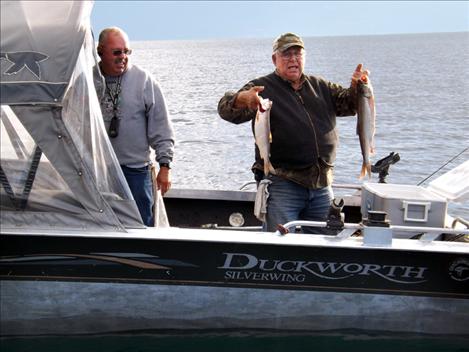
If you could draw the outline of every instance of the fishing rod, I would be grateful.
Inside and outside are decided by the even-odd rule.
[[[458,154],[452,158],[435,171],[420,182],[416,185],[419,186],[434,175],[447,165],[453,161],[458,157],[468,150],[469,150],[469,147],[467,147]]]

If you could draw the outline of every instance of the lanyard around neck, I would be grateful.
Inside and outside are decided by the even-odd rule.
[[[114,111],[116,111],[118,106],[119,96],[121,92],[121,82],[122,76],[117,76],[117,81],[112,90],[110,86],[109,87],[107,80],[105,81],[106,89],[113,105]]]

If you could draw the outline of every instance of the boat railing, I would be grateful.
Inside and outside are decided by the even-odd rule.
[[[359,184],[338,184],[334,183],[333,185],[332,183],[332,188],[337,189],[344,189],[357,190],[361,190],[362,188],[363,187]],[[240,186],[239,190],[243,190],[247,188],[249,186],[257,185],[257,181],[249,181],[247,182],[246,182]]]
[[[455,227],[459,224],[458,223],[463,225],[469,228],[469,221],[464,219],[460,217],[455,217],[452,223],[452,228],[457,228]]]
[[[246,182],[242,185],[240,186],[239,190],[243,190],[247,188],[249,186],[256,186],[257,188],[257,181],[249,181],[247,182]]]
[[[330,236],[340,239],[344,239],[348,238],[360,230],[364,237],[364,242],[369,242],[370,244],[385,245],[390,244],[390,242],[393,237],[393,233],[399,232],[400,233],[407,232],[410,234],[423,234],[417,239],[422,242],[430,242],[435,240],[442,234],[469,236],[469,228],[464,229],[429,227],[404,226],[398,225],[390,225],[386,227],[367,226],[362,223],[344,223],[343,228],[335,235]],[[317,221],[307,221],[295,220],[279,226],[275,234],[279,236],[284,236],[290,233],[295,233],[297,228],[302,227],[327,228],[327,222]],[[376,244],[372,238],[374,235],[376,238]]]
[[[333,183],[332,186],[333,189],[344,189],[357,190],[361,190],[362,188],[361,184],[341,184]]]

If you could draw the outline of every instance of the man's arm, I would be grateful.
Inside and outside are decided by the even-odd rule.
[[[149,145],[155,150],[156,158],[157,163],[169,163],[173,160],[174,150],[174,131],[170,119],[165,99],[158,83],[154,80],[150,79],[145,90],[145,100],[147,119],[148,123],[147,134]]]
[[[357,111],[358,106],[357,105],[357,89],[358,81],[364,78],[369,79],[368,76],[371,72],[367,70],[363,70],[363,64],[358,64],[352,76],[351,83],[349,88],[344,88],[337,84],[329,83],[329,87],[332,96],[335,103],[336,113],[337,116],[348,116],[355,115]]]
[[[335,108],[335,112],[337,116],[352,116],[356,114],[357,110],[357,96],[356,87],[344,88],[338,84],[333,83],[329,82],[328,86],[331,93],[332,99],[334,103]]]
[[[264,88],[260,86],[256,86],[251,82],[247,84],[236,93],[232,92],[227,92],[220,100],[218,106],[218,112],[221,118],[232,123],[238,124],[252,120],[255,116],[259,102],[259,98],[258,93],[262,91]]]
[[[156,160],[161,166],[156,179],[157,187],[163,195],[170,189],[172,180],[170,166],[174,153],[174,133],[169,116],[167,107],[164,96],[157,82],[153,79],[149,79],[148,84],[145,90],[145,102],[148,125],[147,130],[147,134],[150,146],[155,150]]]

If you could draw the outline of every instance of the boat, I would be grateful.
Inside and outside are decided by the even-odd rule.
[[[254,191],[174,189],[163,198],[171,226],[154,228],[144,226],[106,134],[93,81],[92,69],[98,63],[90,22],[92,2],[57,2],[1,1],[1,140],[0,337],[134,333],[138,332],[155,333],[169,331],[231,331],[239,329],[291,332],[375,331],[381,333],[429,334],[469,338],[469,250],[467,222],[463,219],[450,219],[442,195],[423,201],[407,202],[407,223],[389,223],[387,217],[398,211],[397,201],[389,200],[389,209],[366,208],[372,199],[391,199],[397,186],[372,184],[351,187],[353,192],[333,204],[328,221],[319,223],[301,221],[283,224],[276,233],[261,232],[261,224],[253,215]],[[455,193],[453,201],[468,196],[466,176],[469,168],[466,162],[452,173],[453,177],[464,175],[460,194]],[[420,210],[436,209],[442,201],[444,224],[430,224],[431,213],[419,218]],[[330,235],[297,233],[301,226],[324,226],[335,232]],[[411,233],[407,237],[396,233]]]

